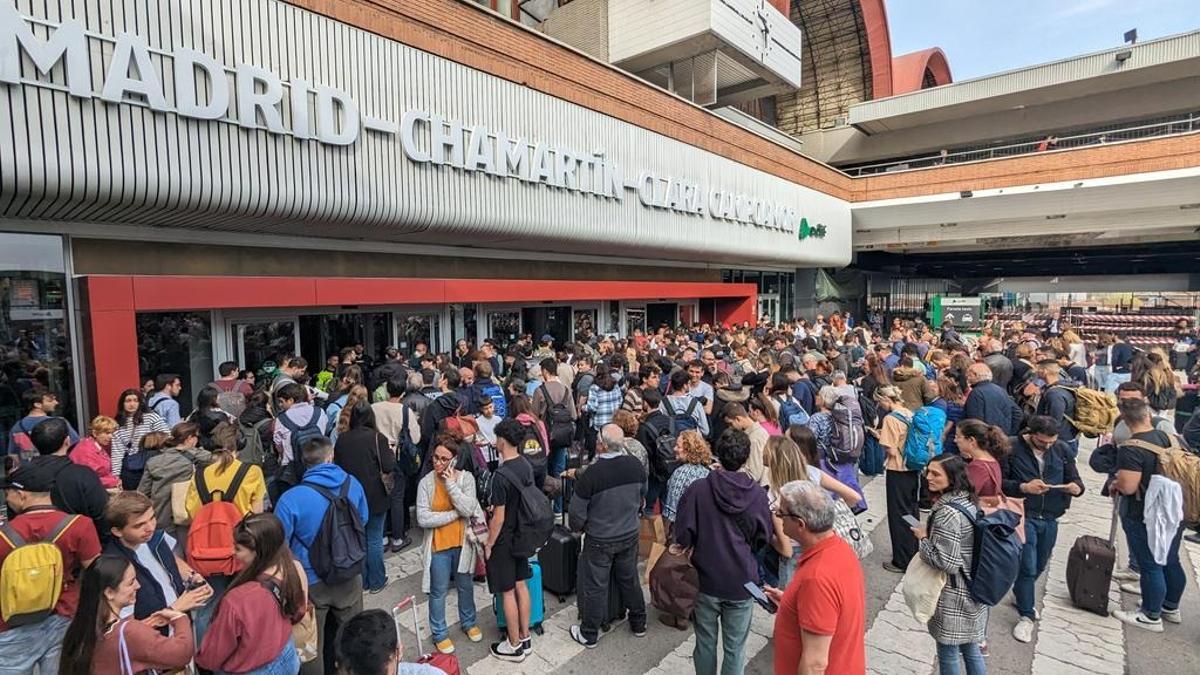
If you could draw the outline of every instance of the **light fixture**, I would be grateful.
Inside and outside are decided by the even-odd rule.
[[[1178,207],[1182,210],[1187,210],[1200,209],[1200,203],[1189,203],[1187,204],[1183,204]]]
[[[970,190],[965,190],[960,192],[960,198],[969,198],[973,196],[973,192]]]
[[[1058,220],[1065,219],[1067,216],[1064,214],[1051,214],[1044,217],[1048,220]]]
[[[1122,63],[1128,60],[1132,55],[1132,50],[1124,50],[1115,54],[1115,59],[1118,63]]]

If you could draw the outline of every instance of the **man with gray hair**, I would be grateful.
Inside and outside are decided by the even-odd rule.
[[[989,425],[1001,428],[1009,435],[1016,435],[1019,431],[1023,416],[1022,411],[1003,388],[993,380],[994,376],[993,371],[988,364],[978,362],[969,366],[966,373],[966,380],[972,389],[964,404],[962,419],[977,419]]]
[[[834,504],[826,491],[809,480],[788,482],[780,490],[780,500],[774,515],[782,520],[784,533],[799,544],[803,552],[792,580],[786,589],[766,588],[765,592],[779,607],[775,620],[774,635],[775,672],[793,673],[798,672],[865,673],[865,586],[863,573],[854,551],[833,529],[835,515]]]
[[[646,609],[637,572],[639,519],[646,491],[647,475],[639,459],[625,452],[625,438],[620,426],[608,423],[600,429],[596,459],[587,471],[579,475],[569,507],[570,529],[586,533],[578,565],[578,597],[580,624],[571,626],[570,633],[573,639],[589,649],[597,646],[601,626],[612,619],[608,615],[609,582],[617,584],[623,608],[628,611],[630,629],[637,638],[646,635]]]

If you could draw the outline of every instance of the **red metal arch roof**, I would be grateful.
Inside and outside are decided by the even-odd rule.
[[[934,47],[899,56],[892,59],[892,94],[897,95],[919,90],[924,87],[926,73],[931,74],[935,87],[953,82],[948,62],[944,53],[940,48]]]
[[[859,6],[863,20],[863,30],[866,39],[872,71],[872,97],[876,99],[894,95],[894,66],[885,4],[884,0],[859,0]]]

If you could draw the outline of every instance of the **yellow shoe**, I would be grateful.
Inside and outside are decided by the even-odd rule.
[[[482,631],[476,626],[471,626],[473,627],[468,628],[465,632],[470,641],[477,643],[482,641],[483,637]]]
[[[448,638],[437,642],[435,646],[438,651],[443,654],[451,654],[455,652],[455,647],[452,641]]]

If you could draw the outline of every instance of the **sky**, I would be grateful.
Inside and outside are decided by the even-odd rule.
[[[1200,29],[1200,0],[885,0],[893,54],[898,55],[934,46],[941,47],[947,55],[953,77],[957,81],[1119,46],[1126,30],[1137,28],[1139,41]]]

